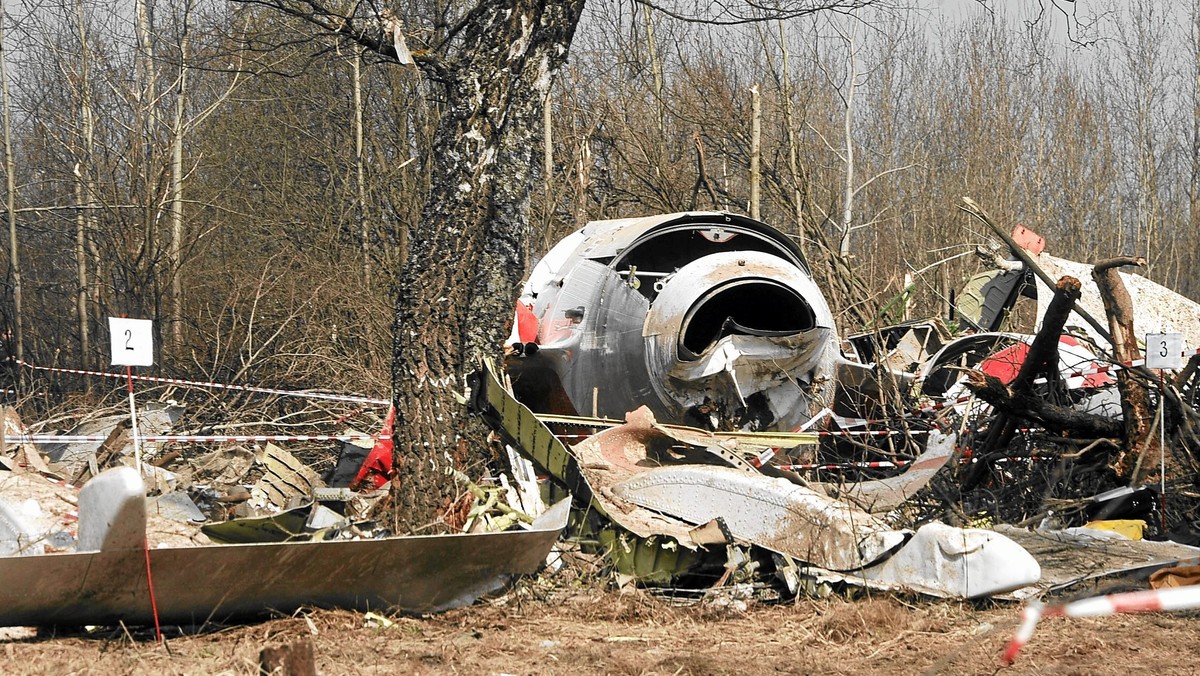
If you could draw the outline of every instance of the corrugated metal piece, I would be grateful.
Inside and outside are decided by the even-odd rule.
[[[272,503],[280,507],[287,507],[293,498],[307,498],[311,496],[314,489],[326,486],[319,474],[300,461],[287,451],[274,444],[268,443],[259,459],[265,469],[256,487],[264,492]]]

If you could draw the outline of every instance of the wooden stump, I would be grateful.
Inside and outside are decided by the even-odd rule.
[[[267,674],[275,676],[316,676],[317,672],[315,666],[314,651],[311,639],[305,638],[289,644],[264,648],[260,653],[260,674]]]

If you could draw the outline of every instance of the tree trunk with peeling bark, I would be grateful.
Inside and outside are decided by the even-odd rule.
[[[447,59],[420,64],[444,89],[443,113],[435,137],[436,161],[429,196],[422,212],[422,224],[411,230],[406,264],[399,274],[394,331],[393,393],[397,414],[394,440],[397,469],[394,499],[409,527],[432,521],[457,489],[446,471],[451,463],[468,470],[486,457],[482,432],[468,430],[455,394],[463,389],[463,377],[483,356],[498,353],[509,327],[515,292],[523,276],[530,237],[528,205],[540,166],[533,156],[540,144],[542,107],[553,73],[564,61],[583,7],[583,0],[521,1],[484,0],[466,17]]]
[[[444,5],[435,6],[434,31],[406,31],[403,21],[392,10],[358,2],[341,10],[315,0],[237,0],[243,3],[267,6],[405,64],[417,64],[437,87],[441,115],[434,138],[431,184],[420,222],[408,228],[406,259],[398,275],[394,329],[393,398],[397,413],[394,432],[396,473],[392,491],[394,526],[406,530],[433,522],[459,489],[446,471],[451,464],[466,472],[488,456],[481,428],[471,431],[458,397],[465,376],[485,354],[498,354],[511,323],[516,292],[525,271],[530,237],[529,202],[540,168],[534,157],[542,135],[541,114],[554,73],[564,63],[586,0],[476,0],[460,14]],[[831,3],[797,3],[747,20],[768,20],[871,5],[875,0],[837,0]],[[407,40],[422,43],[408,48]]]
[[[1116,374],[1124,422],[1124,441],[1121,451],[1113,464],[1114,471],[1122,477],[1131,479],[1140,455],[1157,456],[1160,450],[1158,442],[1151,434],[1154,416],[1150,409],[1149,392],[1137,374],[1128,369],[1120,369]],[[1092,275],[1096,283],[1107,314],[1112,338],[1113,356],[1118,363],[1129,363],[1142,357],[1135,330],[1132,300],[1119,274],[1118,268],[1125,266],[1145,266],[1145,258],[1119,257],[1095,264]]]

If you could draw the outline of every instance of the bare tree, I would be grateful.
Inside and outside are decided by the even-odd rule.
[[[411,40],[413,58],[431,82],[443,106],[434,144],[437,155],[419,229],[409,232],[409,256],[398,277],[394,333],[393,395],[397,409],[396,444],[397,460],[405,463],[406,506],[425,506],[412,514],[427,515],[447,497],[434,487],[447,487],[441,467],[447,457],[463,462],[480,454],[463,447],[464,431],[453,393],[462,387],[460,376],[482,356],[495,353],[502,340],[529,243],[528,206],[540,165],[531,155],[540,146],[542,105],[555,72],[564,62],[583,9],[584,0],[484,0],[462,7],[442,6],[427,34],[407,29],[395,15],[358,4],[353,12],[339,13],[319,3],[302,0],[258,0],[255,4],[266,5],[392,58],[403,57]],[[824,3],[799,2],[764,18],[786,13],[803,14],[827,7]]]
[[[13,354],[17,359],[24,359],[23,299],[15,201],[16,185],[15,178],[16,164],[14,159],[11,129],[11,112],[9,98],[8,60],[4,39],[4,22],[7,15],[4,4],[0,1],[0,87],[3,122],[3,129],[5,156],[6,190],[7,197],[6,208],[9,236],[10,255],[9,259],[10,267],[9,272],[12,280],[13,320],[12,332]]]

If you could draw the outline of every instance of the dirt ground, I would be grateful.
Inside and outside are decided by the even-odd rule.
[[[772,605],[751,604],[743,613],[706,603],[684,607],[642,592],[568,591],[540,592],[531,582],[501,597],[431,617],[391,617],[392,626],[379,626],[365,614],[340,611],[313,611],[267,621],[186,631],[168,626],[165,646],[155,643],[153,630],[108,628],[92,632],[8,631],[16,636],[0,640],[0,674],[254,674],[263,648],[311,642],[318,674],[724,674],[728,673],[881,674],[1194,674],[1200,671],[1200,616],[1173,614],[1124,615],[1097,619],[1045,619],[1013,666],[1002,668],[998,657],[1016,625],[1020,607],[1009,604],[978,608],[966,603],[912,599],[876,594],[855,600],[836,598]]]

